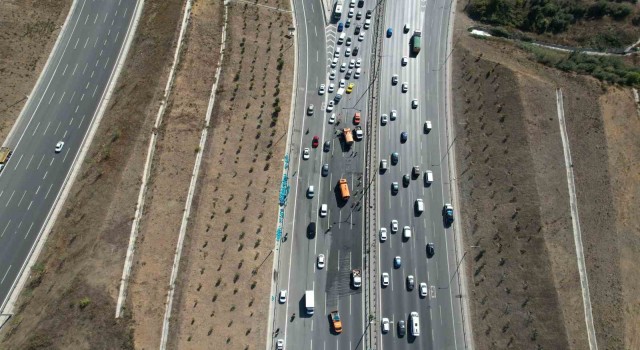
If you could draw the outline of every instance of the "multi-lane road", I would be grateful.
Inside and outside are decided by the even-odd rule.
[[[403,2],[403,7],[388,1],[385,11],[385,28],[392,28],[392,35],[383,39],[380,87],[380,113],[390,114],[390,110],[397,110],[398,118],[383,126],[378,119],[378,158],[389,161],[389,169],[379,176],[377,212],[378,222],[391,233],[390,222],[397,219],[400,232],[389,235],[389,239],[379,246],[378,271],[390,273],[390,285],[382,289],[380,281],[374,281],[380,289],[379,317],[391,320],[391,332],[381,335],[383,348],[398,349],[465,349],[458,284],[456,279],[451,283],[457,268],[453,230],[443,226],[442,205],[451,201],[449,190],[448,148],[445,103],[445,64],[451,1],[445,0],[413,0]],[[417,56],[411,58],[409,41],[415,29],[422,30],[422,49]],[[420,336],[411,338],[409,315],[415,311],[420,315]],[[407,327],[406,337],[398,337],[397,323],[403,319]],[[434,181],[431,185],[424,183],[424,173],[427,169],[433,171]],[[401,239],[403,226],[411,227],[412,237],[406,240]],[[415,280],[415,289],[409,291],[405,280],[410,274]],[[428,296],[421,297],[419,291],[419,283],[427,283]],[[414,209],[417,198],[424,202],[424,212],[419,213]],[[435,255],[428,258],[426,248],[428,242],[435,245]],[[402,262],[401,268],[393,268],[393,258],[400,255]],[[400,156],[397,165],[391,165],[390,158],[394,151]],[[414,178],[411,173],[414,166],[420,166],[420,175]],[[391,190],[392,182],[398,182],[399,190],[394,196]],[[433,130],[425,132],[424,123],[431,120]],[[407,173],[411,179],[408,185],[403,184],[403,177]],[[398,85],[392,85],[392,75],[398,75]],[[401,142],[401,132],[409,134],[406,142]],[[419,106],[413,109],[410,102],[415,98]],[[408,57],[408,62],[404,67],[401,63],[402,57]],[[401,91],[404,82],[408,88],[406,92]],[[406,24],[410,30],[403,30]]]
[[[76,0],[47,64],[20,117],[4,145],[14,150],[12,156],[0,174],[0,276],[0,297],[3,310],[54,208],[91,129],[108,85],[112,79],[136,14],[138,2]],[[65,142],[59,153],[54,149],[58,142]]]
[[[443,204],[451,202],[448,157],[445,64],[448,54],[451,2],[447,0],[404,0],[400,3],[365,1],[364,8],[354,7],[354,13],[362,12],[362,19],[351,18],[351,26],[342,30],[360,50],[357,57],[345,57],[346,44],[338,44],[337,22],[346,23],[350,0],[345,1],[344,13],[339,21],[325,21],[320,1],[294,1],[294,13],[297,24],[298,68],[295,106],[290,146],[289,177],[291,188],[285,212],[284,240],[278,244],[279,259],[275,266],[276,292],[287,290],[288,300],[284,303],[273,303],[273,346],[278,338],[284,340],[286,348],[305,349],[350,349],[365,348],[365,332],[371,323],[375,325],[376,343],[380,348],[460,349],[469,347],[463,327],[460,291],[456,276],[458,265],[453,230],[444,226],[441,212]],[[366,186],[363,182],[365,142],[357,142],[349,150],[341,143],[340,130],[347,126],[353,128],[353,115],[357,110],[363,115],[362,129],[366,131],[368,122],[375,131],[373,151],[376,165],[383,158],[389,162],[389,170],[376,174],[374,222],[388,231],[388,239],[384,242],[376,240],[374,263],[379,274],[390,273],[390,285],[382,289],[380,280],[370,281],[377,289],[376,321],[368,322],[369,310],[365,310],[362,290],[350,286],[350,269],[362,267],[364,236],[362,197]],[[357,84],[354,92],[344,96],[331,113],[324,109],[334,93],[318,94],[319,84],[338,83],[345,75],[339,71],[340,64],[360,57],[364,72],[360,79],[346,79]],[[376,21],[383,21],[382,42],[378,59],[382,61],[379,76],[370,75],[375,42],[373,35]],[[381,4],[378,17],[374,15],[362,43],[354,32],[356,26],[364,23],[366,11]],[[339,178],[347,178],[353,196],[345,205],[341,205],[336,192],[336,184]],[[416,29],[422,30],[422,51],[416,56],[410,55],[410,38]],[[339,309],[344,331],[339,335],[332,331],[328,313]],[[410,336],[409,315],[412,311],[420,314],[420,337]],[[315,290],[315,312],[312,317],[305,312],[305,290]],[[341,47],[335,80],[328,79],[336,47]],[[370,84],[378,91],[377,111],[369,111]],[[403,185],[403,175],[410,174],[414,165],[420,166],[421,176],[412,177],[408,185]],[[382,126],[380,114],[389,114],[396,109],[398,117]],[[428,169],[434,173],[434,182],[426,186],[422,175]],[[380,329],[382,317],[391,320],[391,330],[385,333]],[[417,214],[414,209],[415,199],[423,199],[425,211]],[[406,286],[407,275],[415,276],[415,290],[409,291]],[[399,336],[397,326],[402,319],[407,325],[407,335]],[[324,253],[327,265],[322,269],[317,268],[317,256]],[[402,240],[403,226],[411,227],[412,238]],[[320,204],[328,204],[328,217],[319,217]],[[429,242],[435,245],[435,255],[427,258],[426,247]],[[420,298],[419,283],[427,283],[428,295]],[[397,234],[391,233],[391,220],[398,220],[400,229]],[[402,266],[394,269],[393,260],[396,255],[402,257]],[[392,152],[400,154],[398,164],[390,165]],[[312,138],[317,135],[321,141],[318,148],[311,148]],[[432,130],[427,134],[423,127],[425,120],[431,120]],[[327,122],[333,112],[338,118],[339,126]],[[315,224],[317,234],[311,238],[308,234],[310,224]],[[329,164],[329,175],[321,176],[322,164]],[[397,195],[390,192],[393,181],[400,185]],[[305,147],[310,149],[310,159],[304,160],[302,156]],[[312,104],[316,107],[313,116],[307,115],[307,107]],[[331,151],[323,152],[323,142],[331,142]],[[307,189],[314,185],[315,197],[308,198]],[[407,142],[401,142],[401,132],[408,132]],[[399,76],[397,85],[391,84],[393,74]],[[409,57],[406,66],[401,64],[402,57]],[[410,106],[413,99],[418,101],[417,109]],[[402,92],[401,87],[405,82],[409,90]],[[387,28],[391,28],[393,34],[385,36]],[[404,32],[405,23],[411,28]]]

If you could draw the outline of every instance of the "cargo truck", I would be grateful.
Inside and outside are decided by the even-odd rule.
[[[0,150],[0,172],[2,171],[12,154],[12,150],[10,148],[6,147],[1,147]]]
[[[345,142],[348,146],[352,145],[354,141],[352,133],[350,128],[344,128],[343,130],[343,134]]]
[[[353,287],[356,288],[360,288],[361,286],[362,281],[361,270],[359,269],[353,269],[351,273],[352,283]]]
[[[340,19],[343,11],[344,4],[344,0],[337,0],[335,4],[333,15],[333,19],[337,21],[338,20]]]
[[[347,200],[350,198],[350,194],[347,181],[346,179],[340,179],[339,182],[340,192],[342,200],[346,201]]]
[[[314,313],[314,291],[312,290],[307,290],[305,293],[305,303],[306,311],[308,315],[313,315]]]
[[[419,30],[415,30],[413,35],[410,40],[411,51],[413,55],[414,56],[415,56],[420,52],[421,48],[421,31]]]
[[[335,310],[330,313],[330,315],[331,319],[333,328],[336,333],[341,333],[342,331],[342,324],[339,313],[337,310]]]

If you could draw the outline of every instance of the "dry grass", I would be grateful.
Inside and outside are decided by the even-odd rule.
[[[124,69],[112,100],[100,126],[78,178],[73,185],[67,202],[51,234],[27,287],[19,301],[17,314],[3,330],[1,348],[71,348],[76,349],[133,348],[130,318],[114,320],[116,299],[139,183],[148,137],[157,108],[167,65],[172,55],[172,44],[182,1],[163,1],[147,0],[137,34]]]
[[[293,77],[294,51],[292,45],[294,39],[285,37],[291,24],[291,14],[279,12],[241,3],[232,3],[229,8],[229,19],[227,45],[220,84],[213,114],[215,121],[205,153],[204,171],[196,205],[197,209],[185,248],[181,287],[172,343],[174,348],[187,349],[217,348],[238,349],[256,349],[264,347],[271,283],[272,255],[279,193]],[[288,2],[280,0],[260,3],[288,8]]]

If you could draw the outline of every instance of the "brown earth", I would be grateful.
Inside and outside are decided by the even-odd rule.
[[[588,346],[569,204],[566,174],[556,109],[556,88],[561,88],[564,95],[564,108],[575,177],[580,220],[595,328],[599,347],[610,349],[628,349],[637,347],[638,298],[636,292],[640,279],[630,262],[638,252],[638,221],[627,208],[637,208],[638,172],[638,142],[631,131],[623,129],[627,122],[639,127],[630,91],[603,85],[591,78],[561,73],[529,61],[524,53],[507,43],[490,40],[473,39],[465,34],[466,15],[459,13],[456,22],[453,81],[459,179],[462,223],[467,243],[472,321],[477,348],[509,348],[584,349]],[[618,183],[635,189],[622,194]]]
[[[171,348],[188,349],[218,348],[233,349],[259,349],[265,346],[272,271],[272,255],[278,211],[278,202],[291,99],[294,57],[293,38],[286,38],[291,21],[291,14],[233,1],[229,6],[226,49],[218,92],[213,113],[214,122],[205,151],[201,183],[195,203],[195,213],[185,246],[180,285],[175,311],[176,321],[172,324]],[[289,0],[268,0],[259,3],[289,10]]]
[[[133,347],[131,316],[118,320],[114,318],[117,294],[137,196],[148,139],[165,83],[167,69],[173,54],[173,43],[183,1],[168,1],[146,0],[138,31],[112,99],[76,181],[72,187],[67,201],[51,233],[27,286],[19,299],[17,313],[2,330],[1,348],[17,348],[22,349],[45,348],[101,349],[112,348],[124,349]]]
[[[17,118],[38,78],[51,51],[66,17],[72,1],[68,0],[9,0],[0,2],[0,140],[5,140],[10,130]]]

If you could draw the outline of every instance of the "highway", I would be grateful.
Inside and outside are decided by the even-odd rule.
[[[46,224],[50,217],[75,163],[81,161],[78,156],[85,140],[94,123],[100,103],[114,72],[138,7],[138,2],[126,1],[101,1],[79,0],[72,6],[70,15],[46,66],[43,71],[5,145],[13,150],[13,154],[0,174],[0,280],[0,295],[3,311]],[[54,148],[58,142],[65,142],[60,152],[55,152]]]
[[[363,239],[363,212],[360,204],[363,194],[362,176],[364,167],[365,141],[355,141],[352,147],[346,147],[340,134],[343,127],[354,129],[353,118],[356,110],[362,114],[361,128],[366,129],[370,114],[367,108],[369,87],[372,78],[369,73],[372,45],[371,30],[362,29],[364,40],[360,42],[354,32],[356,25],[363,26],[366,10],[375,7],[375,2],[367,2],[363,8],[355,7],[355,12],[363,12],[360,21],[353,17],[351,26],[342,31],[352,38],[351,48],[360,47],[357,56],[345,57],[346,43],[338,44],[337,21],[326,24],[320,1],[306,1],[296,0],[294,4],[298,45],[298,77],[289,165],[290,192],[287,201],[283,231],[286,239],[279,243],[280,257],[277,268],[277,291],[288,290],[288,298],[285,304],[275,303],[275,317],[273,329],[280,329],[279,333],[274,339],[283,339],[288,349],[364,349],[364,317],[362,289],[352,288],[350,282],[351,268],[362,268]],[[331,113],[326,111],[327,103],[334,98],[336,92],[320,95],[318,89],[320,84],[334,83],[337,91],[340,79],[347,73],[339,71],[341,63],[361,58],[362,75],[358,78],[353,75],[345,81],[356,83],[352,94],[345,94]],[[345,203],[340,202],[336,186],[340,178],[347,179],[352,197]],[[342,319],[343,332],[337,335],[332,329],[328,314],[337,309]],[[305,312],[305,290],[315,290],[315,313],[311,316]],[[336,46],[342,48],[336,68],[330,66]],[[317,269],[317,256],[324,253],[327,266]],[[320,218],[319,211],[321,204],[328,204],[328,215]],[[302,160],[303,148],[310,148],[310,160]],[[316,196],[308,199],[307,190],[313,184]],[[330,170],[326,176],[321,175],[322,164],[328,164]],[[312,117],[307,115],[307,108],[312,103],[316,109]],[[314,135],[320,138],[318,149],[311,146]],[[315,236],[309,236],[310,223],[315,223]],[[332,69],[336,69],[336,79],[330,80],[328,76]],[[330,151],[323,151],[324,141],[330,141]],[[337,123],[329,124],[329,117],[335,113]],[[345,22],[348,16],[345,10],[340,21]]]
[[[445,107],[445,66],[450,7],[449,0],[403,0],[401,6],[391,0],[386,2],[384,29],[392,28],[392,35],[383,40],[380,85],[380,113],[390,114],[390,110],[397,110],[397,119],[382,126],[378,118],[378,159],[387,159],[390,169],[379,175],[377,213],[378,222],[388,230],[388,240],[380,244],[378,263],[379,271],[390,273],[390,285],[383,288],[380,281],[376,281],[380,292],[379,318],[389,318],[392,330],[386,334],[378,332],[383,349],[465,349],[458,285],[453,277],[457,271],[457,266],[452,229],[443,227],[442,205],[451,201],[449,190],[448,148]],[[416,57],[410,57],[410,39],[415,29],[422,30],[422,49]],[[409,314],[414,311],[420,314],[420,336],[411,337]],[[429,187],[425,182],[423,174],[427,169],[433,171],[434,181]],[[405,337],[398,336],[397,324],[403,319],[407,327]],[[415,212],[415,200],[421,198],[424,202],[424,213]],[[408,291],[406,279],[409,274],[415,277],[415,289]],[[422,298],[419,293],[419,283],[427,283],[428,295]],[[410,226],[412,233],[411,238],[404,240],[402,234],[403,226]],[[435,255],[429,259],[426,250],[427,243],[434,243]],[[399,232],[392,234],[390,225],[392,220],[398,220]],[[426,119],[432,121],[432,129],[428,134],[423,130]],[[390,159],[394,151],[400,156],[397,165],[392,165]],[[420,166],[420,177],[411,176],[412,166]],[[393,261],[397,255],[403,260],[400,268],[394,268]],[[399,190],[394,196],[391,190],[392,182],[398,182]],[[408,132],[407,142],[401,142],[401,132]],[[412,179],[406,187],[403,183],[405,173]],[[398,74],[398,85],[392,85],[393,74]],[[401,60],[403,56],[408,57],[408,64],[402,67]],[[417,99],[418,107],[414,109],[411,105],[412,99]],[[400,91],[404,82],[409,86],[407,92]],[[404,24],[409,24],[410,30],[404,34]]]

